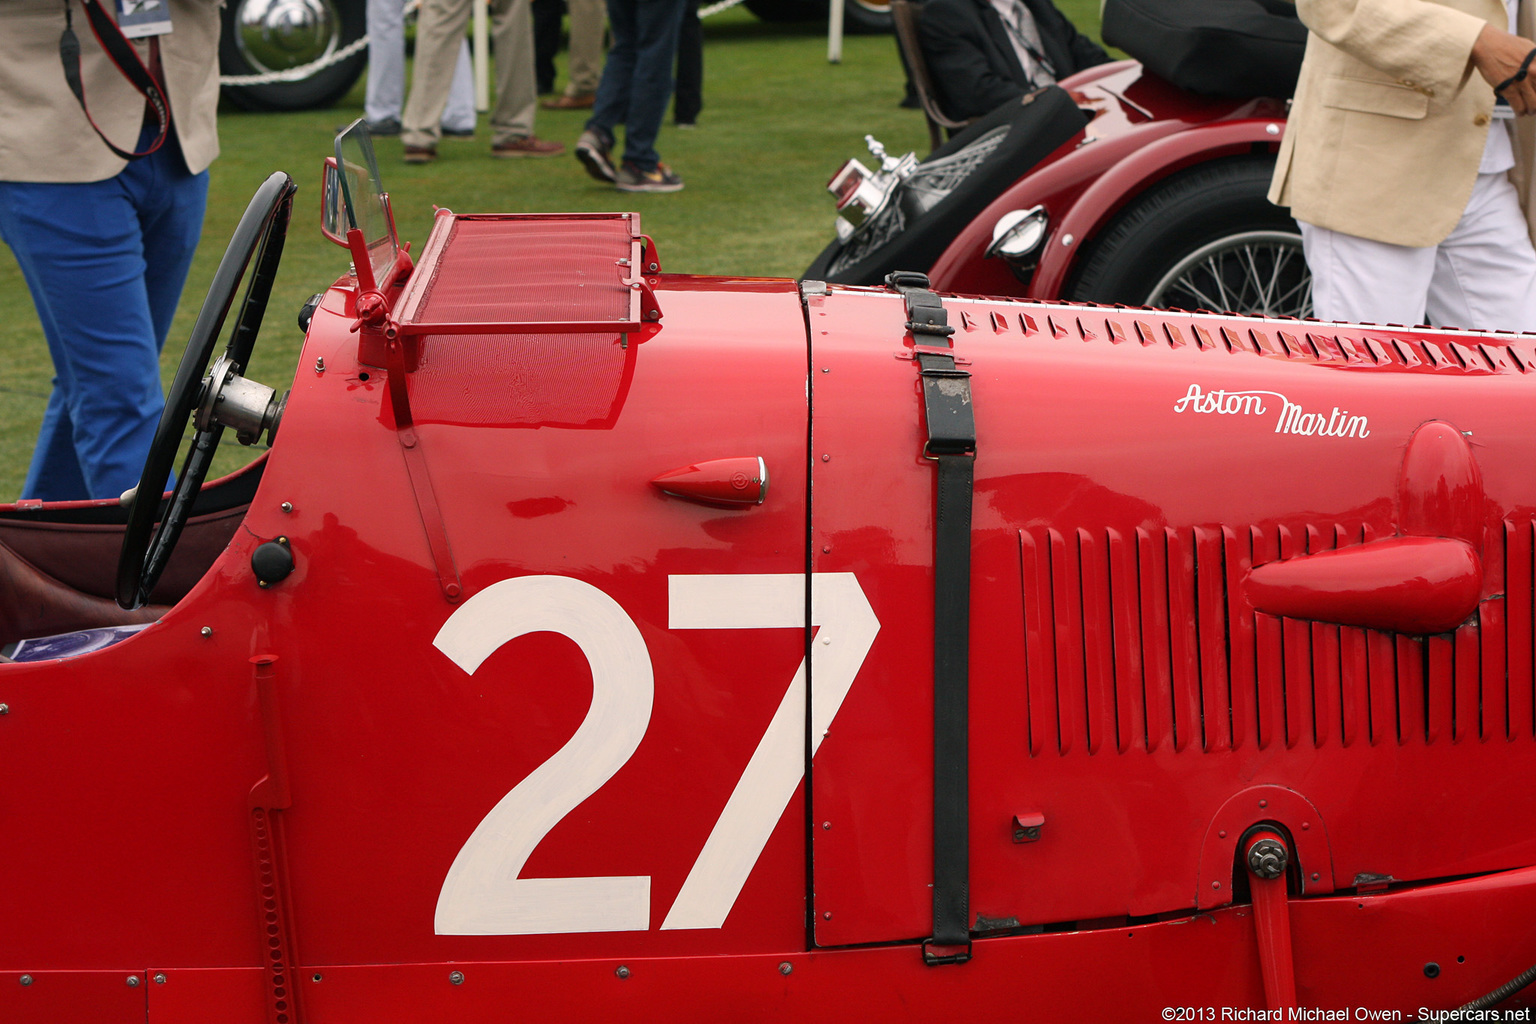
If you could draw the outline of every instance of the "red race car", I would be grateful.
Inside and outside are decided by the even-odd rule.
[[[804,273],[807,278],[837,283],[876,284],[892,270],[925,270],[936,289],[954,292],[1224,311],[1271,316],[1311,316],[1310,282],[1295,221],[1265,198],[1285,124],[1286,102],[1275,98],[1217,99],[1180,89],[1131,60],[1096,66],[997,110],[959,133],[925,159],[891,157],[869,136],[879,169],[851,160],[828,183],[838,205],[837,236]]]
[[[111,1024],[930,1020],[944,1014],[1090,1020],[1378,1019],[1514,998],[1536,957],[1536,688],[1534,338],[943,296],[915,274],[872,288],[671,275],[634,214],[440,215],[415,261],[398,246],[365,134],[344,134],[326,174],[323,220],[354,264],[300,314],[308,336],[287,394],[243,378],[288,223],[293,183],[277,173],[259,190],[220,267],[176,378],[145,478],[130,500],[1,508],[0,865],[0,1021]],[[211,451],[227,431],[272,448],[250,468],[202,487]],[[171,495],[159,495],[189,420],[196,426]],[[227,311],[236,324],[208,370]]]

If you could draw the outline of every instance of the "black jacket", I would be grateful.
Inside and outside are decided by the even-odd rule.
[[[1036,87],[1027,77],[1012,47],[1007,28],[989,0],[928,0],[921,6],[921,48],[943,110],[955,119],[980,117],[1007,101],[1014,100]],[[1041,37],[1043,52],[1060,78],[1111,59],[1103,49],[1078,31],[1050,0],[1024,0],[1035,19]]]

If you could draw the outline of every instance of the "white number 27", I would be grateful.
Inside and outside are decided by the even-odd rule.
[[[437,934],[483,935],[644,930],[650,927],[650,876],[518,878],[530,854],[557,823],[612,778],[637,750],[650,722],[654,695],[653,664],[637,626],[619,604],[598,588],[570,577],[546,575],[505,579],[481,591],[453,613],[433,640],[436,648],[471,675],[499,646],[528,633],[547,631],[567,636],[582,650],[592,672],[593,696],[587,715],[570,740],[497,803],[468,838],[446,876],[436,905],[435,930]],[[803,660],[663,923],[662,929],[718,928],[722,925],[804,773],[803,727],[807,672]],[[853,573],[814,574],[811,583],[811,624],[818,628],[812,647],[812,755],[818,748],[873,643],[880,625]],[[669,627],[673,629],[804,628],[805,577],[798,574],[678,575],[669,577]]]

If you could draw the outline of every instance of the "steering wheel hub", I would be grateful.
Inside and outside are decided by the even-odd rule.
[[[199,431],[208,431],[219,425],[235,430],[237,439],[243,446],[259,443],[262,433],[268,433],[268,446],[273,443],[286,398],[279,400],[274,389],[243,377],[238,372],[239,368],[226,353],[221,355],[203,381],[200,401],[194,415],[194,424]]]

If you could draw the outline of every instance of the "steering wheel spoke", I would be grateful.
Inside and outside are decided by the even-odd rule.
[[[278,171],[261,185],[244,213],[219,264],[177,370],[138,485],[132,493],[116,581],[116,597],[120,606],[132,609],[146,603],[165,568],[205,479],[227,422],[253,443],[264,430],[274,434],[282,411],[271,390],[238,376],[248,362],[270,294],[287,230],[295,186],[290,177]],[[198,413],[197,429],[170,500],[161,514],[161,497],[186,428]],[[240,284],[250,269],[249,280],[226,349],[209,380],[209,363]],[[232,414],[227,417],[218,407],[228,405]]]

